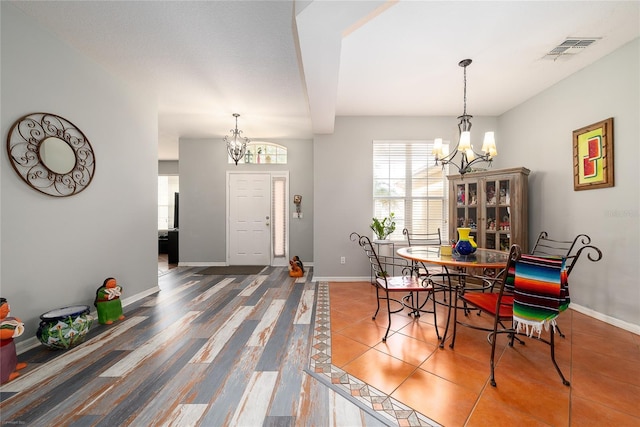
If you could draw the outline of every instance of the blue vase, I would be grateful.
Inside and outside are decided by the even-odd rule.
[[[455,247],[456,252],[461,255],[469,255],[475,252],[476,249],[469,240],[469,236],[471,229],[469,228],[458,228],[459,239]]]
[[[469,241],[459,241],[456,245],[456,251],[461,255],[468,255],[474,252],[473,248],[470,243]]]

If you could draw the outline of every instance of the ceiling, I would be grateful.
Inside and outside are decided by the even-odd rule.
[[[321,1],[21,1],[12,3],[61,39],[110,71],[158,100],[159,160],[178,159],[178,138],[223,138],[234,125],[233,113],[240,113],[238,127],[252,140],[287,139],[311,139],[313,134],[332,133],[335,116],[456,116],[463,113],[463,71],[457,62],[468,57],[474,61],[467,69],[467,109],[469,114],[495,116],[503,113],[636,38],[640,36],[640,1]],[[589,38],[597,40],[588,47],[568,49],[563,55],[546,55],[567,38]]]

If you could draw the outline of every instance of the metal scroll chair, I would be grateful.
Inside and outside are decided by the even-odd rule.
[[[414,233],[405,227],[402,234],[406,236],[408,246],[429,246],[440,247],[442,243],[440,228],[438,228],[436,232],[426,233]],[[421,276],[427,276],[431,274],[438,274],[443,272],[442,267],[440,266],[428,266],[420,262],[413,261],[414,270]]]
[[[571,241],[566,241],[551,239],[546,231],[542,231],[539,235],[533,248],[530,254],[535,255],[549,257],[562,257],[566,259],[567,274],[569,276],[582,252],[586,250],[591,252],[587,256],[590,261],[594,262],[599,261],[602,257],[602,252],[596,247],[591,244],[591,238],[585,234],[579,234]]]
[[[513,327],[517,331],[531,337],[536,333],[538,339],[550,345],[551,358],[555,368],[561,378],[564,385],[569,386],[569,382],[564,376],[555,359],[555,351],[554,338],[557,327],[556,320],[559,314],[569,306],[568,271],[565,258],[549,257],[542,257],[531,255],[522,255],[515,265],[514,280]],[[549,330],[550,336],[549,341],[539,338],[543,328]]]
[[[551,239],[546,231],[541,231],[531,252],[532,255],[547,257],[557,257],[564,258],[566,262],[567,275],[568,277],[575,266],[583,251],[589,251],[587,255],[588,259],[593,262],[599,261],[602,257],[602,252],[596,247],[591,244],[591,238],[585,234],[579,234],[571,241]],[[558,327],[557,330],[558,334],[564,338],[564,335]]]
[[[507,266],[499,283],[498,293],[473,293],[461,295],[459,298],[468,304],[494,317],[493,329],[488,338],[492,346],[490,360],[491,375],[490,384],[495,387],[495,353],[497,334],[506,333],[511,337],[508,345],[512,346],[516,334],[525,334],[531,338],[535,338],[550,345],[550,354],[552,362],[564,385],[569,386],[569,382],[564,376],[555,359],[555,347],[556,317],[569,306],[568,287],[568,270],[565,258],[553,257],[542,257],[531,255],[521,255],[518,245],[512,245]],[[539,338],[543,329],[549,329],[549,340]],[[512,328],[506,328],[503,322],[512,319]]]
[[[412,264],[415,274],[424,279],[430,276],[434,279],[433,284],[439,288],[434,291],[446,291],[447,287],[443,284],[446,279],[450,279],[442,266],[434,265],[426,265],[424,262],[412,261]],[[432,246],[439,249],[442,244],[441,232],[439,227],[436,232],[417,233],[411,232],[408,228],[404,228],[403,233],[406,237],[408,246]],[[442,292],[443,296],[443,303],[447,304],[447,299],[446,292]]]
[[[513,291],[515,264],[521,255],[521,248],[517,245],[512,245],[506,266],[500,273],[496,281],[493,292],[472,292],[460,294],[457,298],[467,305],[494,318],[493,327],[490,329],[475,327],[473,328],[490,331],[489,340],[492,346],[490,359],[491,375],[491,384],[495,387],[494,370],[494,364],[496,340],[495,338],[498,333],[506,333],[510,335],[509,345],[513,346],[513,341],[516,331],[506,326],[504,322],[513,320]],[[455,343],[457,326],[457,310],[454,310],[454,328],[451,346],[452,349]]]
[[[403,311],[405,307],[409,308],[409,314],[419,318],[424,306],[433,292],[433,286],[428,280],[424,280],[413,274],[413,268],[405,260],[390,256],[378,256],[369,238],[354,232],[350,236],[351,240],[357,242],[363,249],[371,265],[373,273],[373,284],[376,288],[377,307],[372,319],[375,320],[380,308],[380,300],[385,300],[388,316],[388,324],[382,342],[386,342],[391,326],[391,314]],[[438,339],[440,339],[436,318],[436,310],[434,298],[431,298],[433,305],[434,325]],[[391,276],[388,271],[402,271],[402,276]],[[407,294],[399,299],[391,298],[390,294]],[[391,310],[391,301],[400,305],[398,309]],[[420,293],[427,293],[427,296],[420,305]]]

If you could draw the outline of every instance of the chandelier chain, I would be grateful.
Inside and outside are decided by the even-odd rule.
[[[466,117],[467,95],[467,74],[466,69],[467,71],[467,65],[464,65],[464,81],[463,100],[464,98],[463,105],[463,115],[465,115]]]

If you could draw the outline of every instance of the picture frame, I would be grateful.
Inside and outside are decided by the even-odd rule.
[[[573,153],[574,191],[596,189],[614,186],[614,149],[613,126],[613,117],[609,118],[573,131]]]

